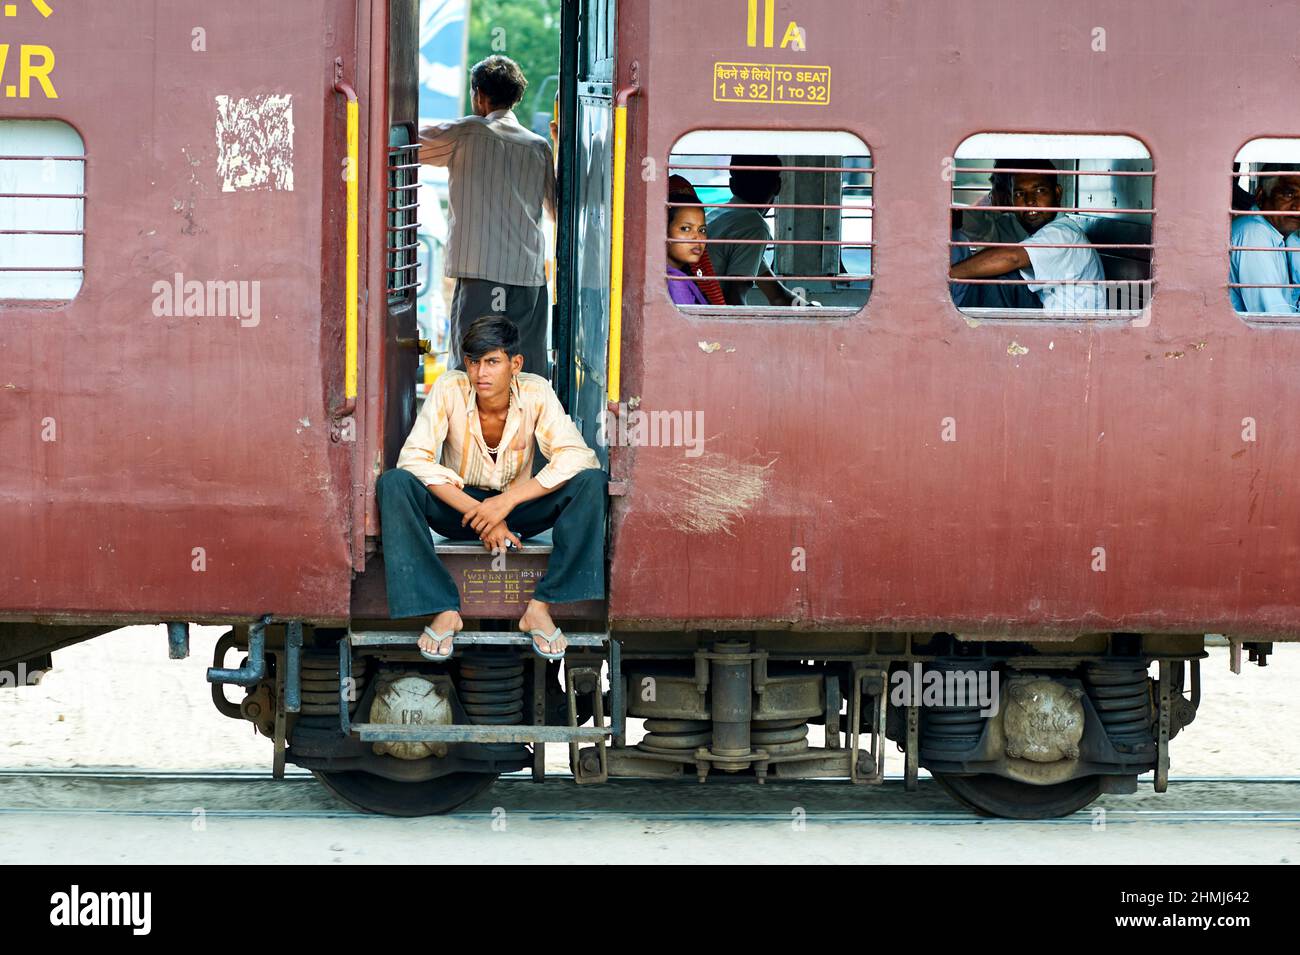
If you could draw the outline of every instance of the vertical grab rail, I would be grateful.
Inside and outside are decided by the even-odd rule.
[[[611,194],[612,215],[611,222],[610,326],[609,331],[608,380],[608,401],[618,403],[621,386],[621,330],[626,164],[627,140],[627,102],[630,97],[640,93],[640,85],[635,82],[618,90],[615,99],[613,172]]]
[[[345,373],[344,404],[334,412],[334,418],[344,418],[353,414],[356,407],[358,371],[358,309],[359,237],[358,185],[359,177],[359,99],[353,87],[340,78],[334,85],[335,92],[346,96],[347,155],[345,172],[346,192],[345,311]]]

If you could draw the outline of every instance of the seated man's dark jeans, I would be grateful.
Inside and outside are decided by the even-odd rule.
[[[463,514],[434,496],[413,473],[395,468],[380,475],[377,485],[390,616],[394,619],[416,616],[432,616],[445,610],[460,610],[460,597],[455,582],[436,554],[430,528],[448,539],[479,541],[476,531],[462,523]],[[580,471],[559,489],[517,506],[506,518],[506,526],[522,539],[553,528],[552,549],[544,578],[537,584],[533,598],[548,603],[566,603],[605,597],[604,542],[608,476],[603,470],[591,468]],[[467,485],[463,491],[480,501],[501,493]]]

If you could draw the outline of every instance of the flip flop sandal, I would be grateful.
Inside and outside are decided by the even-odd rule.
[[[419,653],[423,658],[432,662],[444,662],[450,659],[455,650],[454,637],[456,631],[450,630],[440,633],[433,631],[431,627],[425,625],[423,632],[439,645],[449,637],[453,638],[452,650],[444,655],[437,654],[418,647]]]
[[[541,650],[536,641],[532,639],[531,644],[533,651],[538,657],[550,661],[564,660],[565,650],[552,653],[547,653]],[[529,631],[529,637],[535,637],[539,636],[549,644],[559,637],[563,636],[561,628],[557,626],[549,636],[543,629],[536,628]]]

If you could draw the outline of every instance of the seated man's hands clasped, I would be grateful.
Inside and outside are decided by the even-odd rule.
[[[488,498],[466,512],[462,519],[462,526],[469,525],[480,537],[487,549],[494,552],[505,546],[505,541],[512,541],[517,548],[523,547],[520,539],[507,528],[505,521],[515,505],[507,493],[501,493]]]
[[[490,527],[480,535],[486,549],[494,554],[504,550],[507,541],[513,542],[515,548],[522,548],[522,544],[519,538],[507,528],[505,521],[501,521]]]

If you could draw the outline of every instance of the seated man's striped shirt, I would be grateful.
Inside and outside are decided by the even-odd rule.
[[[599,461],[565,411],[546,378],[523,372],[512,377],[509,410],[495,462],[488,452],[481,428],[475,392],[467,375],[460,370],[444,372],[435,383],[399,455],[397,467],[409,471],[427,485],[452,484],[502,490],[513,484],[524,484],[530,479],[535,445],[549,462],[535,475],[540,483],[550,490],[586,468],[600,468]]]

